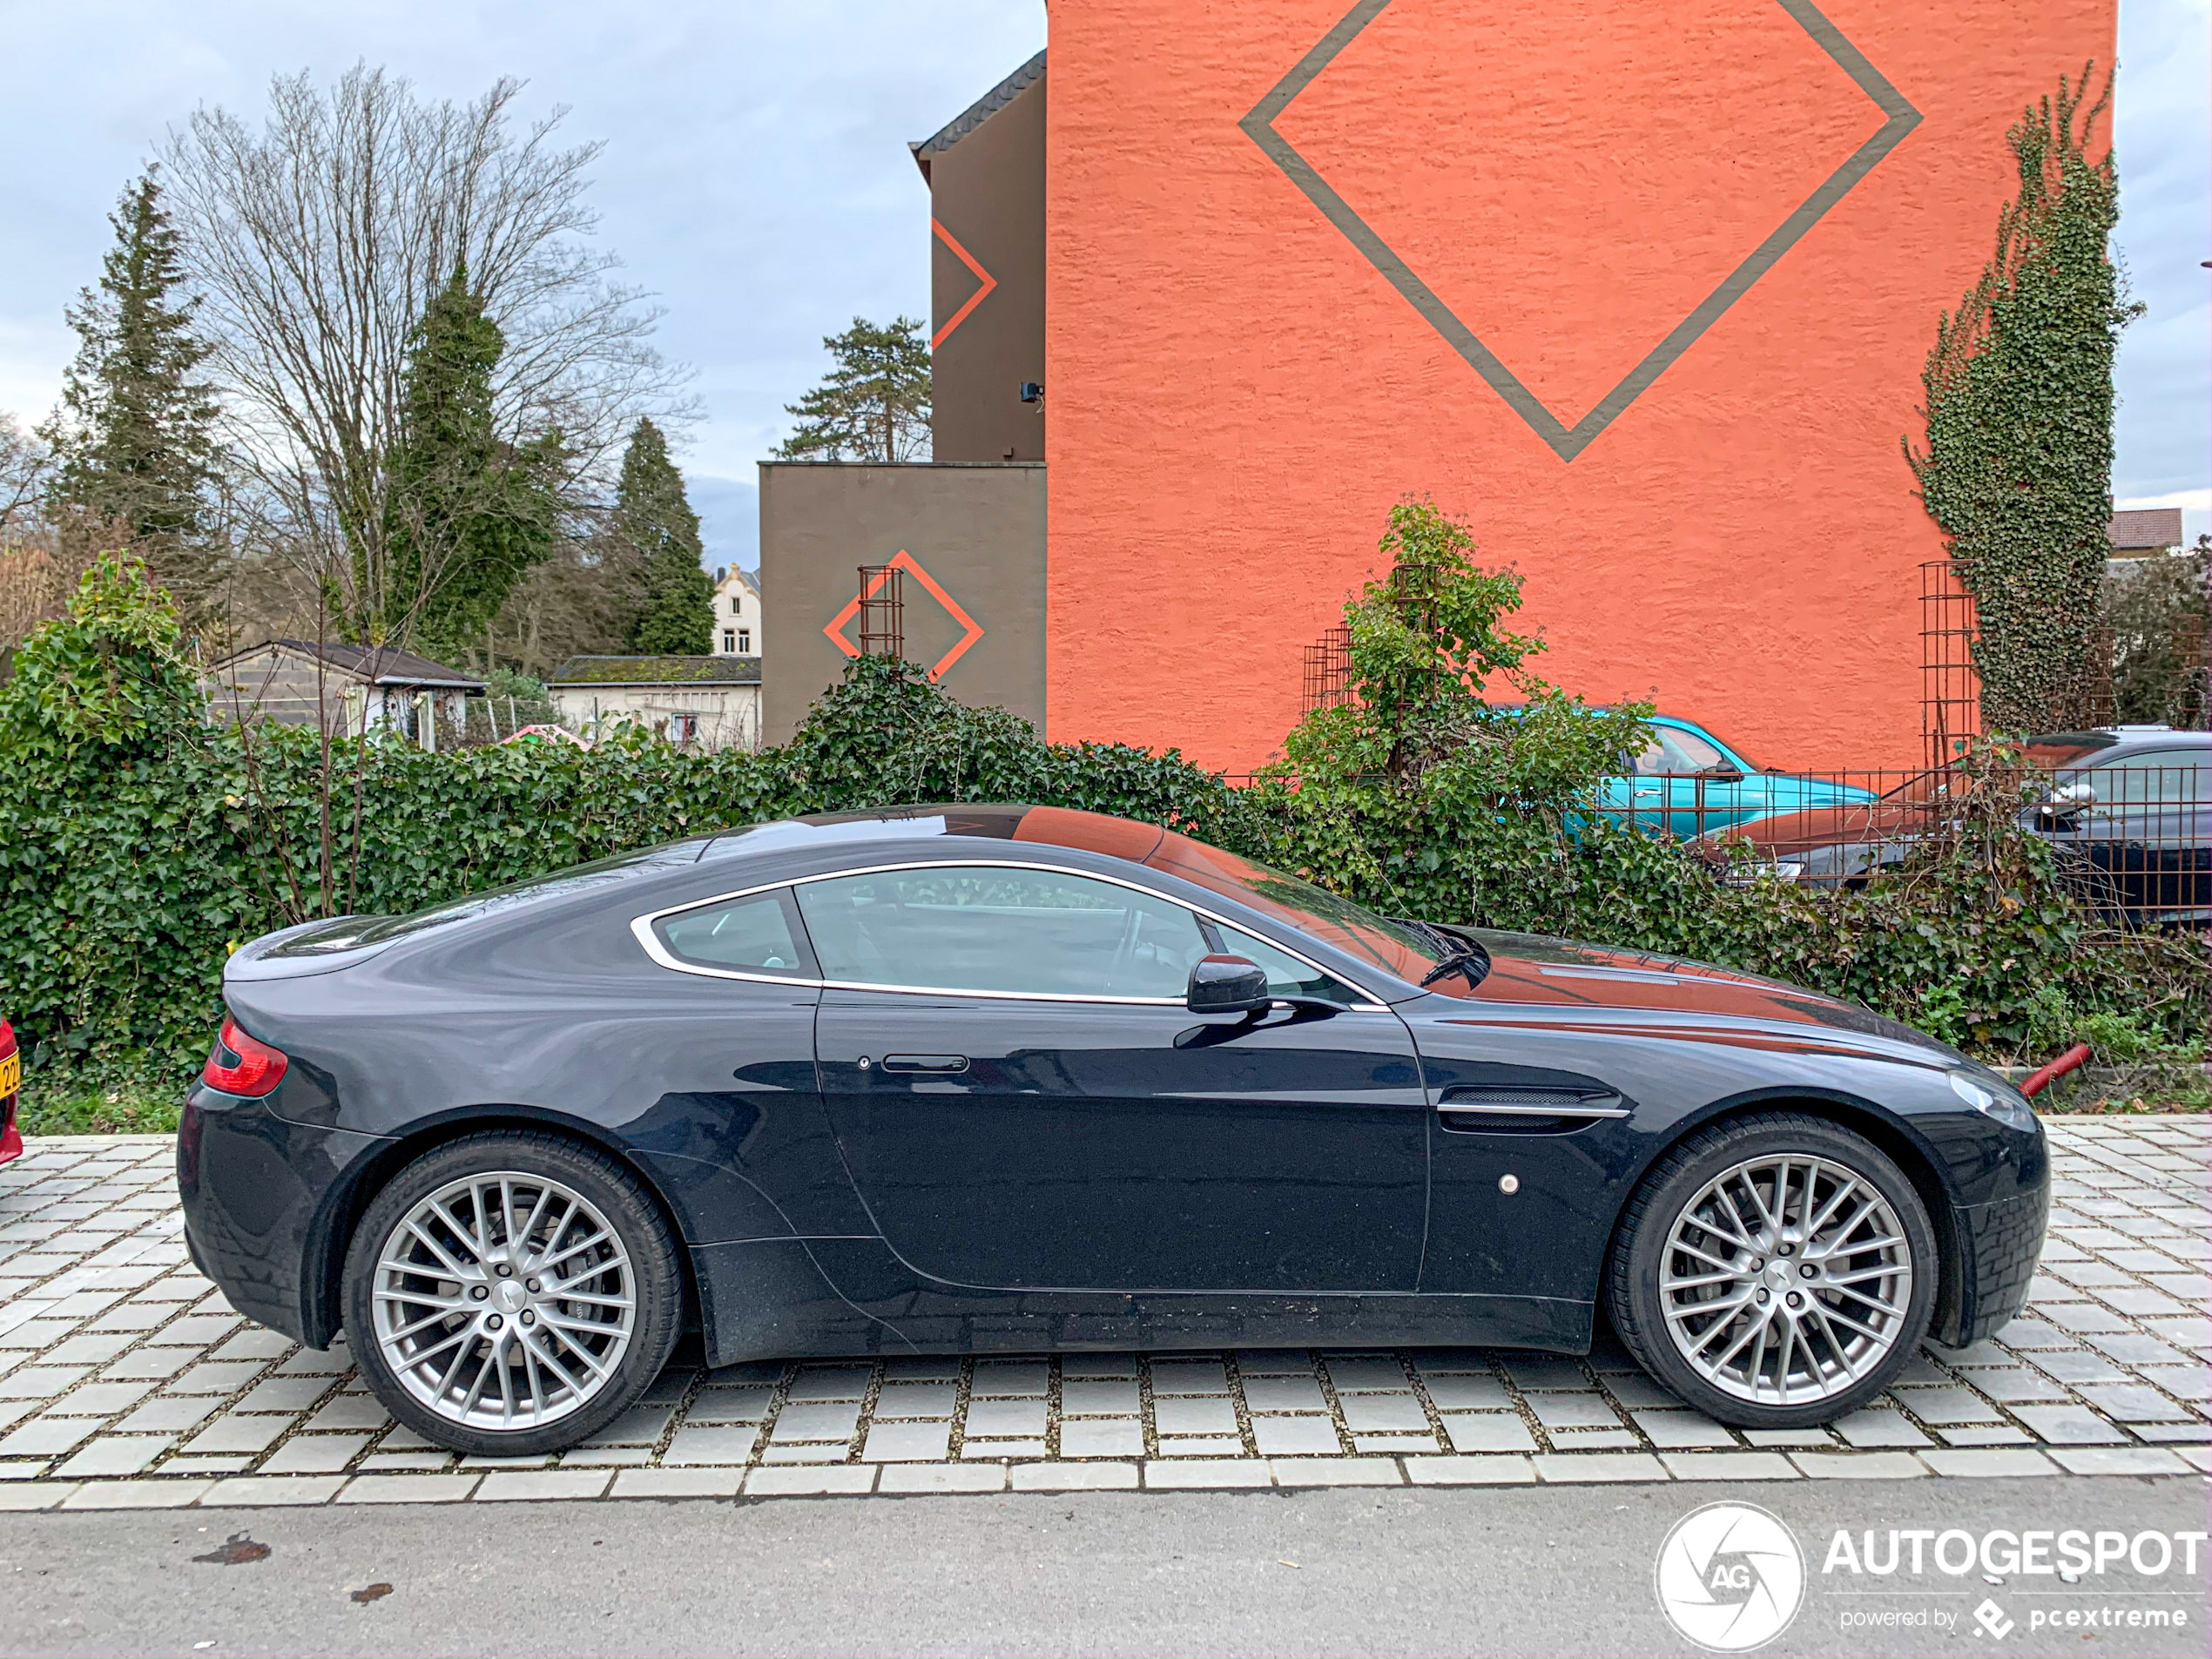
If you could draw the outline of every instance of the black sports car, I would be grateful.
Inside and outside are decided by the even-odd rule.
[[[1150,826],[1057,808],[956,805],[796,819],[665,845],[400,918],[345,918],[275,933],[236,953],[225,972],[229,1020],[185,1112],[179,1163],[192,1258],[246,1314],[316,1347],[341,1331],[392,1413],[436,1442],[474,1452],[537,1453],[589,1437],[648,1387],[687,1328],[713,1364],[772,1355],[1464,1343],[1582,1352],[1600,1308],[1655,1379],[1723,1421],[1773,1428],[1832,1419],[1879,1391],[1927,1332],[1961,1345],[1999,1327],[2021,1304],[2044,1230],[2049,1175],[2040,1127],[2012,1087],[1957,1052],[1865,1010],[1780,983],[1675,960],[1382,917],[1297,880]]]

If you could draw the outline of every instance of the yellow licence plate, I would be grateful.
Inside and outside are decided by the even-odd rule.
[[[19,1086],[21,1073],[21,1059],[18,1052],[0,1059],[0,1098],[16,1093]]]

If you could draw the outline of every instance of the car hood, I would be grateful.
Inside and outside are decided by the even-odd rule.
[[[1932,815],[1930,803],[1924,800],[1876,799],[1770,815],[1717,830],[1706,838],[1710,842],[1750,845],[1764,856],[1777,857],[1820,847],[1879,842],[1919,833],[1926,829]]]
[[[1676,1016],[1688,1022],[1743,1029],[1737,1022],[1755,1022],[1789,1043],[1816,1038],[1823,1044],[1946,1065],[1966,1062],[1966,1055],[1932,1037],[1852,1003],[1782,981],[1683,959],[1528,934],[1469,929],[1491,954],[1492,968],[1474,990],[1455,1001],[1507,1008],[1620,1015],[1642,1028]]]

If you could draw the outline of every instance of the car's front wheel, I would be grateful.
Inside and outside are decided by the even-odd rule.
[[[1608,1309],[1618,1333],[1645,1369],[1688,1403],[1721,1421],[1745,1427],[1793,1428],[1835,1420],[1877,1395],[1905,1364],[1929,1325],[1939,1269],[1934,1234],[1919,1193],[1896,1163],[1865,1138],[1822,1118],[1772,1112],[1730,1121],[1693,1135],[1659,1160],[1627,1207],[1608,1274]]]
[[[434,1442],[469,1453],[532,1455],[574,1445],[603,1427],[644,1392],[665,1365],[680,1325],[680,1277],[674,1238],[657,1207],[629,1173],[606,1156],[554,1135],[494,1130],[437,1147],[401,1170],[373,1200],[354,1231],[344,1271],[348,1341],[373,1390],[395,1418]]]

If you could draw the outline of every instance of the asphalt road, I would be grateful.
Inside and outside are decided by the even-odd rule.
[[[2203,1656],[2212,1637],[2212,1552],[2199,1545],[2195,1577],[2117,1570],[2068,1586],[2054,1576],[1991,1585],[1979,1575],[1856,1579],[1821,1569],[1835,1529],[2080,1527],[2202,1532],[2212,1512],[2212,1479],[2105,1479],[1771,1485],[1082,1494],[108,1513],[0,1514],[0,1651],[8,1654],[1398,1654],[1665,1655],[1696,1652],[1669,1628],[1655,1604],[1654,1559],[1670,1527],[1698,1505],[1725,1500],[1757,1504],[1784,1520],[1807,1556],[1802,1610],[1764,1654],[2062,1653]],[[2034,1630],[2035,1609],[2182,1609],[2181,1629]],[[1973,1626],[1971,1610],[1995,1600],[2011,1627],[1995,1642]],[[239,1534],[268,1554],[232,1564],[209,1560]],[[1955,1621],[1953,1631],[1878,1622],[1889,1615]]]

